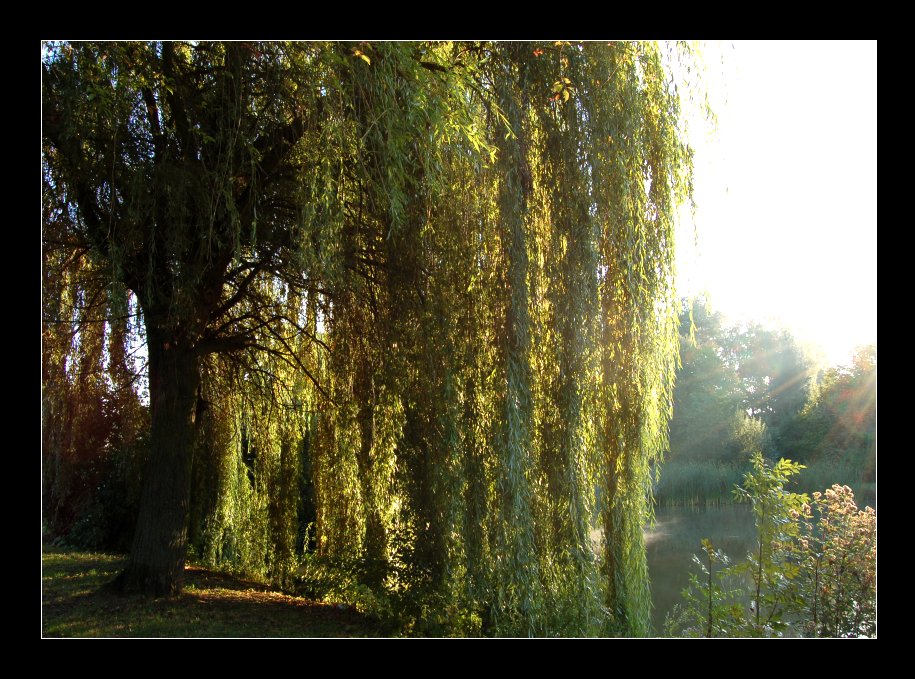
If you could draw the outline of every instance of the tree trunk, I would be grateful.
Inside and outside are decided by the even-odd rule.
[[[144,475],[138,520],[128,565],[114,583],[116,588],[125,593],[139,593],[155,597],[178,595],[181,589],[186,552],[192,457],[195,429],[197,389],[199,382],[198,359],[192,347],[176,340],[156,329],[148,328],[151,425],[151,449]]]
[[[386,569],[386,534],[376,494],[374,474],[375,462],[372,451],[375,439],[374,410],[376,406],[371,368],[369,357],[363,354],[358,359],[357,373],[354,382],[354,397],[358,404],[358,424],[360,432],[360,445],[357,456],[357,464],[364,505],[366,529],[363,553],[369,565],[368,584],[378,586],[383,583]]]

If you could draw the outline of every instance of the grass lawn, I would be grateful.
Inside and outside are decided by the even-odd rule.
[[[124,597],[104,590],[103,585],[113,579],[124,565],[126,557],[102,554],[70,552],[46,545],[42,555],[42,600],[41,633],[43,637],[355,637],[378,636],[377,626],[372,620],[354,610],[290,595],[258,583],[192,566],[186,568],[184,593],[173,599],[146,599],[139,597]]]

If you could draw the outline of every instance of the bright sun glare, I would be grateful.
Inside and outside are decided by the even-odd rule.
[[[876,343],[877,139],[877,42],[738,42],[706,46],[710,101],[719,121],[717,135],[704,134],[693,124],[696,159],[696,249],[691,223],[686,225],[679,240],[680,289],[683,294],[708,293],[712,306],[735,320],[780,323],[801,340],[820,345],[830,363],[846,363],[856,345]]]

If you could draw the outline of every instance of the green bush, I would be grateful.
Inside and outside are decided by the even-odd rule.
[[[69,530],[56,541],[60,545],[83,550],[121,552],[129,551],[137,519],[140,490],[140,471],[148,454],[148,440],[144,435],[119,447],[93,461],[96,471],[97,484],[88,491],[87,499]]]
[[[377,621],[381,630],[388,635],[433,637],[452,636],[479,636],[484,634],[484,608],[481,604],[467,601],[462,597],[449,596],[434,589],[421,575],[406,572],[396,564],[388,563],[385,568],[386,578],[384,584],[372,586],[366,583],[377,580],[375,571],[379,565],[358,559],[340,559],[305,553],[299,570],[296,589],[298,593],[312,599],[349,605]]]

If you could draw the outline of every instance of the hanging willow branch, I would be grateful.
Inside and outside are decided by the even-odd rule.
[[[664,448],[677,344],[673,267],[674,217],[688,196],[692,166],[668,53],[651,43],[156,43],[55,45],[45,62],[45,146],[48,266],[66,269],[77,251],[92,253],[104,274],[133,290],[159,350],[189,346],[188,383],[200,383],[194,435],[190,540],[210,561],[288,579],[304,550],[357,563],[364,584],[416,605],[429,628],[457,619],[488,634],[528,635],[647,634],[650,603],[642,528],[651,517],[651,466]],[[66,308],[97,305],[87,291]],[[73,310],[74,337],[91,333]],[[192,459],[179,450],[175,465]]]

